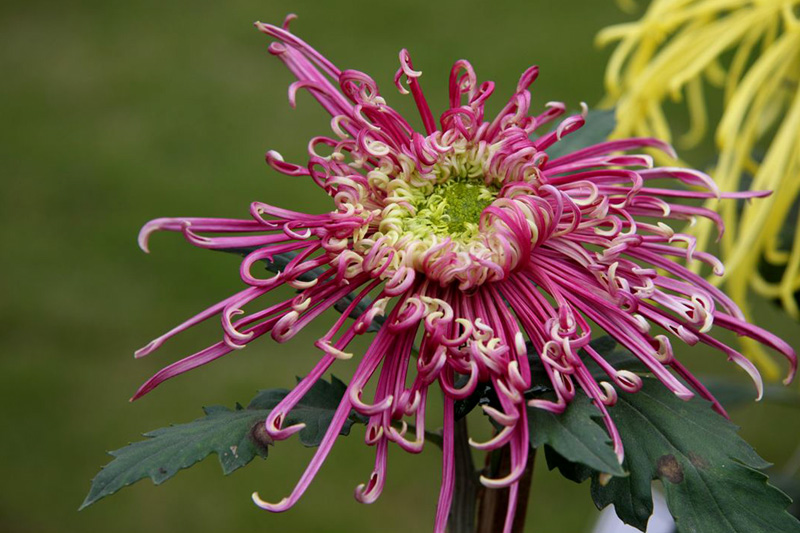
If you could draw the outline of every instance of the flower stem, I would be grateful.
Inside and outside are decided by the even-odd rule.
[[[471,453],[471,448],[468,441],[468,431],[466,418],[455,421],[454,434],[455,472],[455,486],[452,504],[448,520],[448,533],[474,533],[476,508],[480,490],[479,475],[475,468]]]
[[[508,503],[509,489],[488,489],[482,486],[479,495],[477,527],[474,533],[491,533],[503,531]],[[525,470],[518,482],[519,486],[518,500],[511,533],[522,533],[524,530],[535,459],[535,450],[531,448]],[[487,455],[485,471],[493,477],[501,477],[509,472],[511,467],[509,447],[506,446]]]
[[[452,504],[448,521],[448,533],[495,533],[503,530],[508,502],[508,489],[487,489],[480,484],[479,473],[475,468],[469,443],[468,431],[466,417],[455,422],[454,432],[455,474],[455,486]],[[519,491],[517,507],[511,533],[520,533],[524,531],[535,457],[535,450],[531,449],[525,471],[519,480]],[[510,472],[510,449],[506,446],[487,455],[484,471],[492,477],[499,477]]]

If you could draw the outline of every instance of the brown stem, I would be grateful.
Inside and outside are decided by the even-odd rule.
[[[474,533],[494,533],[503,530],[509,497],[509,489],[488,489],[482,486],[479,494],[477,528]],[[524,529],[535,458],[535,450],[531,449],[529,455],[526,468],[519,480],[519,490],[516,511],[511,531],[515,533],[522,533]],[[487,460],[484,472],[493,477],[501,477],[508,474],[511,468],[510,453],[508,445],[487,455]]]
[[[473,463],[469,441],[466,417],[455,422],[454,431],[455,473],[455,483],[453,499],[448,520],[448,533],[475,533],[475,515],[477,500],[480,488],[479,476]]]

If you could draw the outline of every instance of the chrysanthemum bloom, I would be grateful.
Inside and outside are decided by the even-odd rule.
[[[499,399],[499,408],[484,406],[484,410],[502,429],[487,442],[470,442],[480,451],[509,446],[512,469],[503,479],[481,478],[486,487],[510,487],[507,529],[512,524],[519,480],[530,452],[526,410],[529,405],[559,413],[582,389],[603,414],[619,458],[624,455],[620,438],[605,408],[615,402],[617,390],[638,391],[642,379],[634,373],[614,369],[587,343],[602,330],[636,355],[663,384],[683,399],[698,394],[723,409],[673,355],[670,336],[692,345],[699,342],[715,347],[750,373],[761,388],[757,370],[746,358],[710,335],[715,325],[767,344],[797,364],[792,349],[776,337],[745,322],[736,306],[720,291],[674,259],[706,261],[721,275],[723,266],[711,255],[694,250],[694,238],[674,232],[664,221],[707,217],[719,223],[718,215],[701,207],[672,204],[674,198],[704,199],[718,196],[712,181],[700,172],[675,168],[653,168],[650,156],[624,153],[647,147],[672,151],[664,142],[643,138],[604,142],[551,160],[548,149],[584,124],[584,114],[567,117],[548,133],[534,133],[566,112],[563,103],[548,103],[543,113],[529,115],[531,96],[528,89],[539,73],[535,66],[525,71],[508,103],[496,117],[484,117],[484,104],[494,90],[493,82],[478,83],[470,63],[458,60],[449,75],[449,105],[436,122],[406,50],[402,50],[395,82],[400,92],[413,94],[424,130],[419,132],[385,102],[372,78],[359,71],[340,69],[284,28],[258,23],[256,28],[277,40],[268,47],[298,77],[288,90],[293,105],[298,90],[305,89],[331,114],[332,137],[313,137],[305,166],[285,162],[277,152],[267,152],[267,163],[287,176],[310,180],[333,198],[331,213],[305,214],[254,202],[248,219],[162,218],[146,224],[139,239],[146,251],[148,238],[156,229],[180,232],[194,245],[210,249],[254,249],[242,260],[240,274],[248,287],[190,319],[136,352],[139,357],[150,353],[175,334],[216,315],[222,319],[222,341],[161,370],[135,394],[141,396],[165,380],[239,349],[266,333],[282,343],[347,295],[353,296],[348,308],[316,345],[323,353],[318,363],[266,419],[266,431],[275,439],[286,439],[303,426],[283,427],[288,413],[337,360],[354,359],[355,372],[317,452],[290,496],[275,504],[253,497],[259,507],[282,512],[295,504],[319,470],[352,409],[369,419],[365,441],[376,448],[375,471],[354,493],[359,502],[372,503],[384,488],[390,442],[414,454],[423,448],[427,399],[432,385],[444,395],[443,474],[435,530],[445,529],[454,488],[454,402],[470,395],[479,383],[491,383]],[[532,386],[526,340],[539,352],[556,400],[527,401],[524,395]],[[298,290],[298,296],[247,313],[242,309],[285,284]],[[386,317],[366,352],[353,358],[347,346],[384,313]],[[279,274],[265,279],[254,274],[254,266],[288,252],[295,254]],[[596,382],[578,355],[581,350],[608,372],[608,380]],[[705,190],[684,191],[658,187],[657,180],[686,183]],[[377,379],[374,397],[367,399],[362,393],[371,379]],[[347,317],[359,305],[364,311],[352,322]],[[415,433],[409,436],[407,419],[413,419]],[[308,272],[322,272],[309,282]]]
[[[705,206],[721,213],[728,230],[722,241],[722,255],[728,274],[714,283],[726,281],[729,295],[747,311],[746,301],[748,288],[779,301],[792,316],[800,319],[800,310],[794,295],[800,288],[800,232],[796,228],[794,238],[787,236],[784,227],[798,228],[797,212],[793,209],[800,193],[800,19],[800,0],[654,0],[640,21],[607,28],[598,35],[601,43],[620,41],[607,66],[606,85],[611,101],[616,103],[619,121],[616,136],[653,135],[669,141],[670,131],[662,107],[667,100],[685,100],[692,126],[680,141],[689,147],[704,139],[709,121],[705,105],[705,81],[717,87],[725,112],[716,127],[715,138],[721,154],[712,175],[722,191],[773,189],[774,193],[769,199],[738,206],[730,201],[719,205],[712,199]],[[714,239],[714,226],[705,222],[697,227],[698,249],[708,249]],[[776,376],[776,366],[753,342],[748,347],[771,378]],[[760,260],[774,265],[781,274],[767,280],[758,270]]]

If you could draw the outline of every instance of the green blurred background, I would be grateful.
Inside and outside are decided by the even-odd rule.
[[[497,110],[525,67],[537,63],[543,72],[534,87],[535,106],[559,99],[576,109],[581,100],[593,105],[602,97],[602,72],[609,52],[594,49],[593,36],[601,27],[626,19],[611,0],[530,1],[513,3],[451,0],[396,2],[139,2],[5,3],[0,12],[0,160],[3,164],[0,235],[4,252],[0,282],[0,399],[2,495],[0,499],[0,531],[371,531],[430,530],[439,487],[440,452],[432,447],[417,457],[392,449],[387,487],[378,503],[366,507],[353,501],[352,488],[366,480],[372,466],[371,449],[364,448],[361,428],[339,443],[313,485],[295,509],[277,516],[257,509],[249,499],[253,489],[274,502],[290,491],[312,453],[293,440],[272,448],[269,458],[223,478],[215,456],[156,488],[147,479],[78,513],[92,477],[110,458],[103,453],[138,439],[140,432],[200,417],[200,406],[248,401],[257,389],[289,386],[319,357],[309,342],[323,330],[319,324],[285,346],[266,340],[168,383],[133,405],[126,401],[140,383],[165,364],[218,339],[216,321],[184,335],[142,361],[133,360],[133,351],[176,323],[240,288],[237,257],[195,249],[175,234],[154,236],[151,257],[140,252],[134,240],[142,223],[159,216],[245,216],[252,199],[313,213],[328,209],[328,199],[306,180],[280,176],[263,164],[264,151],[277,148],[289,161],[303,162],[308,137],[328,132],[328,120],[305,93],[294,111],[288,106],[285,93],[291,78],[280,62],[265,52],[269,40],[250,26],[254,19],[279,23],[288,11],[300,14],[292,29],[343,68],[357,68],[373,75],[392,104],[411,115],[411,98],[397,95],[391,83],[400,47],[409,47],[416,68],[424,70],[423,87],[436,109],[445,105],[449,67],[456,59],[469,58],[481,78],[498,82],[492,110]],[[596,514],[587,489],[546,471],[541,461],[534,482],[527,530],[541,533],[585,531]],[[797,411],[764,403],[734,413],[746,436],[766,458],[781,465],[795,448]],[[720,369],[725,358],[698,350],[682,350],[685,361],[703,373]],[[764,305],[759,317],[797,345],[798,335],[778,311]],[[335,371],[345,379],[351,370],[345,362]]]

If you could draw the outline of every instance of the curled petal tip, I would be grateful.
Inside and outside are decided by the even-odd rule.
[[[155,221],[150,221],[142,227],[138,235],[137,241],[139,246],[142,251],[146,253],[150,253],[149,246],[149,238],[152,233],[158,230],[157,224],[154,224]]]
[[[354,492],[354,498],[360,503],[368,503],[366,494],[367,492],[367,488],[366,484],[362,483],[357,485]]]
[[[503,488],[507,486],[506,484],[498,484],[498,480],[486,477],[485,475],[481,475],[479,478],[480,483],[484,486],[490,488]]]
[[[159,341],[154,340],[149,343],[145,346],[139,349],[134,352],[134,358],[138,359],[144,357],[149,354],[156,350],[160,345]]]
[[[691,399],[695,396],[692,392],[687,389],[688,390],[682,390],[674,391],[674,394],[679,398],[684,401],[688,401]]]
[[[509,441],[515,429],[513,425],[505,427],[489,440],[484,442],[479,442],[474,440],[470,437],[468,440],[469,445],[474,448],[480,450],[492,450],[501,447]]]
[[[305,429],[306,425],[305,423],[299,423],[288,427],[277,430],[270,428],[267,429],[267,433],[275,440],[284,440],[304,429]]]
[[[782,381],[784,385],[788,385],[792,383],[796,375],[797,369],[797,360],[795,355],[791,360],[791,367],[789,372],[786,378]]]
[[[482,405],[481,407],[486,415],[492,418],[500,424],[507,427],[515,425],[520,417],[514,413],[505,413],[488,405]],[[470,441],[471,444],[476,441]]]
[[[517,482],[524,472],[524,464],[521,463],[513,468],[511,472],[502,478],[490,478],[483,475],[480,476],[479,480],[482,485],[488,488],[498,489],[508,487]]]
[[[764,386],[763,381],[760,374],[756,370],[755,374],[752,378],[754,382],[756,388],[757,394],[756,401],[760,401],[763,397],[764,393]]]
[[[255,21],[253,24],[255,28],[259,31],[263,33],[269,34],[269,30],[268,25],[260,21]]]
[[[411,65],[410,55],[407,49],[403,48],[400,52],[399,57],[401,68],[404,74],[410,78],[416,78],[422,76],[422,71],[414,70]]]
[[[290,13],[286,15],[282,24],[282,28],[287,31],[289,31],[289,26],[292,21],[298,18],[298,15],[294,13]]]
[[[353,353],[345,352],[334,347],[328,341],[318,340],[314,345],[327,354],[336,359],[341,360],[347,360],[353,358]]]
[[[139,247],[146,253],[149,253],[149,238],[151,234],[157,231],[164,230],[179,231],[184,230],[189,227],[191,223],[187,220],[183,219],[169,218],[159,218],[147,222],[141,229],[137,239]]]
[[[369,482],[360,484],[355,488],[354,497],[359,503],[368,504],[374,503],[380,495],[381,491],[380,476],[378,472],[373,472],[370,477]]]
[[[288,498],[284,498],[276,504],[272,504],[261,499],[257,491],[252,494],[252,499],[255,504],[259,507],[266,510],[273,512],[282,512],[286,510],[291,506]]]

